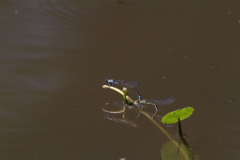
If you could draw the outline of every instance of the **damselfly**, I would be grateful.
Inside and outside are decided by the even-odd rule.
[[[154,117],[157,113],[158,113],[159,109],[157,105],[167,105],[172,103],[176,100],[175,99],[174,97],[165,97],[157,99],[142,99],[142,97],[136,89],[134,88],[138,96],[138,103],[143,104],[150,104],[155,106],[155,110],[156,110],[152,117],[153,119]]]
[[[135,88],[139,86],[139,83],[138,82],[130,81],[117,80],[111,79],[105,79],[109,86],[113,86],[119,84],[127,88]]]

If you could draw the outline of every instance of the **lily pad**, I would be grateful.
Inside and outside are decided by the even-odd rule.
[[[194,113],[194,108],[190,107],[187,107],[182,109],[176,110],[167,114],[162,118],[162,122],[166,124],[170,124],[178,122],[178,119],[180,119],[180,121],[181,121],[185,119],[192,115],[193,111]]]
[[[163,160],[192,160],[194,159],[192,154],[191,150],[182,143],[183,144],[177,144],[177,145],[172,141],[168,141],[170,142],[165,143],[161,149],[161,156]]]

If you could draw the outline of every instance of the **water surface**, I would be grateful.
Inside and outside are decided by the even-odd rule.
[[[239,109],[239,84],[240,76],[238,71],[239,65],[239,29],[240,12],[237,8],[240,4],[236,1],[224,1],[198,2],[153,0],[147,1],[125,0],[121,1],[111,0],[88,1],[62,0],[35,0],[9,1],[0,1],[2,14],[0,16],[1,35],[0,46],[0,91],[1,95],[0,106],[0,157],[7,160],[46,159],[110,159],[161,159],[160,150],[163,144],[169,140],[142,115],[134,122],[139,126],[135,128],[105,119],[101,108],[107,103],[113,104],[123,98],[116,93],[102,88],[105,78],[113,78],[122,80],[135,81],[140,83],[139,91],[143,97],[151,99],[172,96],[176,97],[176,102],[168,106],[162,107],[159,115],[163,115],[173,110],[189,106],[194,107],[195,111],[193,116],[182,123],[184,131],[188,136],[187,140],[195,156],[203,160],[222,159],[239,159],[239,130],[238,123],[240,118]],[[177,125],[165,128],[177,139]],[[133,90],[129,90],[132,98],[137,98]],[[150,106],[147,111],[155,111]]]

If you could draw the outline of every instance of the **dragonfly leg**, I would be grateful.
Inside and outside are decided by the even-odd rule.
[[[136,117],[133,121],[137,120],[139,118],[140,114],[141,113],[139,109],[138,108],[138,113]]]
[[[155,112],[152,117],[152,120],[158,112],[159,110],[157,105],[153,103],[149,102],[146,103],[149,104],[156,106],[155,107]]]

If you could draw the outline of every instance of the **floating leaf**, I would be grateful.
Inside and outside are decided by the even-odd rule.
[[[161,156],[163,160],[192,160],[194,159],[192,154],[189,148],[187,147],[183,144],[177,144],[176,146],[175,142],[171,141],[170,141],[166,143],[165,143],[161,149]]]
[[[187,118],[192,115],[192,114],[194,110],[195,109],[191,107],[187,107],[182,109],[176,110],[167,114],[162,118],[162,122],[166,124],[169,124],[178,122],[178,117],[180,120],[181,121]]]

